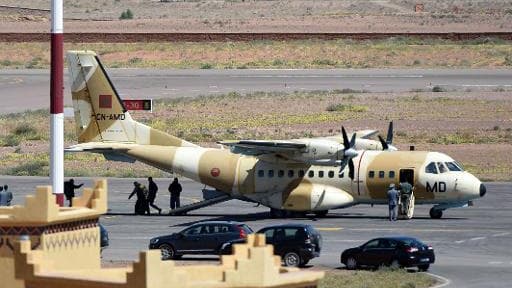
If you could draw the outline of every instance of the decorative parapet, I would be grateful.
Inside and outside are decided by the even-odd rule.
[[[206,288],[295,287],[315,287],[325,272],[283,268],[279,257],[273,255],[273,247],[266,244],[264,235],[248,235],[247,243],[234,245],[234,255],[222,256],[220,265],[204,265],[176,266],[174,261],[162,261],[160,251],[153,250],[140,253],[139,261],[123,268],[101,268],[99,240],[98,217],[107,210],[106,201],[106,181],[98,181],[94,190],[86,189],[81,197],[74,200],[75,205],[70,208],[57,207],[50,188],[38,187],[35,197],[27,197],[26,207],[14,207],[2,211],[0,239],[9,239],[9,246],[0,246],[0,273],[2,283],[11,288],[86,288],[156,288],[181,287],[186,288],[199,287]]]

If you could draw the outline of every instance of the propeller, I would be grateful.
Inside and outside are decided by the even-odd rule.
[[[382,146],[382,149],[385,150],[396,150],[396,148],[392,145],[393,139],[393,122],[392,120],[389,124],[388,129],[386,140],[384,140],[382,136],[378,135],[378,138]]]
[[[343,146],[344,145],[343,153],[343,157],[340,168],[339,174],[343,174],[342,173],[347,164],[349,165],[349,176],[353,181],[354,177],[354,164],[352,158],[357,157],[358,153],[354,148],[356,139],[356,135],[354,132],[349,142],[348,137],[345,129],[342,125]]]

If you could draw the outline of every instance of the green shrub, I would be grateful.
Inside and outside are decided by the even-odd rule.
[[[200,68],[201,69],[212,69],[213,67],[213,65],[209,63],[201,63]]]
[[[120,17],[119,18],[120,20],[133,19],[134,16],[132,11],[130,9],[126,9],[128,10],[122,12]]]
[[[432,92],[446,92],[446,89],[440,86],[436,86],[438,85],[434,86],[432,89]]]
[[[369,107],[361,105],[341,104],[331,104],[327,106],[326,111],[332,112],[336,111],[341,112],[341,111],[350,112],[357,112],[357,113],[361,112],[365,112],[369,109],[367,108]]]
[[[49,167],[48,161],[42,160],[36,160],[32,161],[29,161],[8,169],[6,174],[13,176],[48,176],[49,172]]]
[[[19,137],[15,135],[11,134],[1,138],[0,141],[1,146],[6,147],[12,147],[17,146],[19,145],[21,141],[20,137]]]

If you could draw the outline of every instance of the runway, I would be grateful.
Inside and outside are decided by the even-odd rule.
[[[433,86],[441,86],[447,90],[466,91],[511,89],[512,70],[486,69],[342,69],[252,70],[248,69],[228,70],[163,70],[141,69],[110,69],[107,69],[122,98],[152,99],[185,97],[226,93],[235,91],[242,94],[258,91],[300,91],[346,89],[362,90],[374,92],[406,92],[418,90],[431,90]],[[49,70],[24,70],[0,70],[0,87],[2,104],[0,108],[0,114],[49,107]],[[65,87],[65,106],[71,106],[71,100],[66,72]]]
[[[431,267],[431,272],[449,279],[450,283],[447,287],[508,287],[512,279],[512,250],[508,244],[512,239],[512,183],[486,183],[489,192],[481,199],[476,200],[474,207],[446,210],[442,219],[438,220],[430,219],[428,215],[429,206],[417,206],[414,220],[390,223],[386,219],[388,207],[363,205],[333,211],[325,219],[297,218],[276,220],[268,218],[268,208],[249,203],[233,200],[191,212],[186,216],[131,216],[135,200],[127,200],[134,179],[109,179],[109,214],[101,218],[110,235],[110,247],[104,251],[104,260],[135,260],[138,256],[138,251],[146,249],[151,237],[176,232],[193,223],[205,220],[234,220],[246,222],[254,231],[271,224],[291,222],[304,222],[312,225],[321,232],[323,239],[323,248],[321,257],[311,260],[312,266],[333,269],[343,266],[339,263],[339,256],[344,249],[362,244],[373,237],[393,235],[411,235],[434,247],[437,260]],[[33,193],[35,185],[45,185],[50,181],[46,178],[0,176],[0,184],[8,184],[15,195],[15,204],[22,204],[22,196]],[[199,200],[201,196],[200,190],[204,185],[188,180],[183,180],[182,202],[187,203]],[[160,188],[157,198],[158,205],[168,209],[169,195],[166,190],[170,179],[155,179]],[[185,259],[214,262],[219,259],[215,257],[189,257]],[[76,178],[76,182],[91,186],[91,180]],[[136,179],[144,183],[145,179]]]

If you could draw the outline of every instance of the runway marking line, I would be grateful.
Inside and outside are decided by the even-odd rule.
[[[460,244],[465,242],[467,240],[459,240],[454,242],[457,244]]]
[[[340,227],[319,227],[321,228],[316,228],[316,230],[323,231],[338,231],[344,229]]]
[[[511,234],[510,232],[505,232],[503,233],[493,234],[492,237],[498,237],[505,236]]]
[[[488,264],[493,265],[499,265],[504,263],[501,261],[491,261],[489,262],[488,263]]]
[[[486,239],[486,237],[475,237],[468,240],[473,241],[474,241]]]

